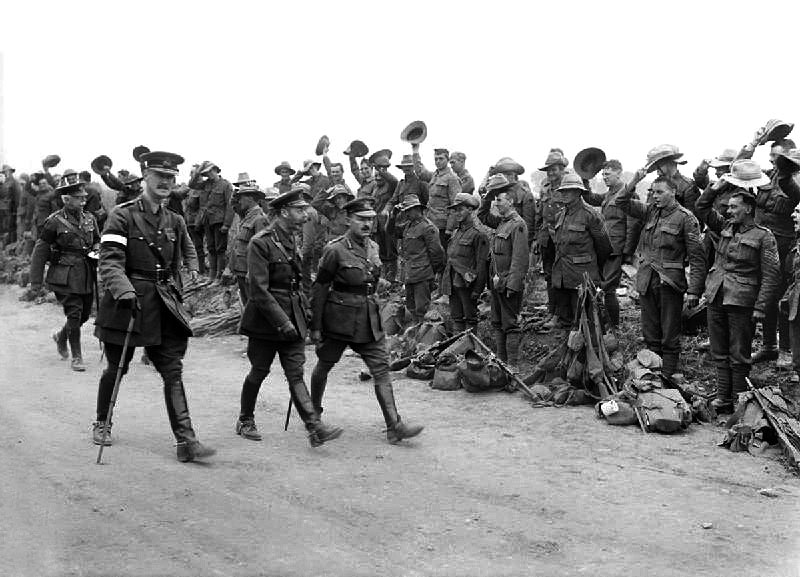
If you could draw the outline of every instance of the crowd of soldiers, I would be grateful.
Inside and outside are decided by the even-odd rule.
[[[214,453],[195,439],[182,382],[182,360],[191,329],[180,299],[181,271],[218,279],[228,270],[236,277],[243,304],[240,332],[248,337],[250,369],[243,382],[236,433],[247,439],[261,440],[254,416],[257,394],[277,354],[289,385],[290,397],[314,447],[338,437],[342,429],[322,422],[322,401],[328,374],[348,346],[360,355],[370,370],[391,443],[418,435],[423,427],[403,422],[396,409],[377,294],[384,289],[401,286],[412,322],[421,322],[435,292],[448,297],[454,332],[477,326],[477,300],[488,289],[496,355],[513,367],[519,367],[520,312],[533,261],[540,260],[548,297],[549,329],[568,329],[575,320],[580,286],[587,276],[602,290],[611,325],[620,324],[618,293],[624,264],[636,263],[642,332],[647,347],[663,357],[663,374],[670,376],[680,370],[681,310],[696,307],[703,296],[707,303],[711,358],[717,370],[717,411],[732,411],[753,363],[780,358],[800,372],[800,323],[795,276],[798,247],[793,216],[800,199],[800,153],[787,135],[787,124],[776,121],[764,127],[739,152],[733,149],[699,165],[691,178],[679,172],[683,155],[675,145],[657,145],[647,153],[645,165],[626,183],[620,161],[583,150],[573,171],[563,149],[552,148],[540,170],[546,175],[537,198],[524,178],[525,167],[507,156],[492,165],[478,185],[466,168],[467,155],[442,148],[433,149],[434,171],[425,168],[419,149],[427,130],[423,122],[411,123],[401,136],[412,148],[396,165],[403,177],[392,175],[391,150],[370,153],[362,141],[353,141],[344,153],[358,186],[354,192],[346,183],[344,164],[330,160],[330,139],[320,138],[314,159],[304,161],[299,171],[284,160],[273,169],[280,180],[263,189],[244,172],[232,183],[223,178],[220,166],[208,161],[194,165],[187,185],[175,184],[181,156],[139,147],[133,151],[143,175],[112,174],[110,158],[97,157],[91,167],[118,195],[118,205],[107,213],[96,201],[90,174],[65,172],[58,183],[46,168],[28,179],[15,179],[6,166],[4,187],[19,186],[16,234],[36,238],[30,278],[35,291],[46,281],[64,307],[67,322],[54,337],[59,355],[67,359],[70,344],[74,370],[86,370],[80,351],[80,327],[88,317],[96,277],[103,284],[95,331],[106,347],[107,366],[100,380],[93,438],[98,445],[111,443],[105,422],[118,368],[124,375],[135,347],[143,347],[163,378],[166,403],[181,460],[194,460]],[[315,343],[317,360],[307,389],[303,370],[306,339]],[[751,158],[756,147],[770,142],[771,169],[765,171]],[[762,323],[763,348],[751,355],[755,324]],[[655,171],[645,199],[635,194],[638,183]],[[13,207],[0,200],[6,235]],[[594,190],[591,178],[601,172],[604,190]],[[238,229],[228,248],[228,233],[238,215]]]

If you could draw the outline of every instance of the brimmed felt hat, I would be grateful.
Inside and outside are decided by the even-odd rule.
[[[312,200],[311,187],[307,183],[303,182],[297,182],[292,185],[290,190],[294,192],[300,192],[308,201]]]
[[[606,162],[606,154],[602,149],[595,147],[589,147],[582,150],[575,156],[573,164],[574,169],[582,178],[591,179],[603,168]]]
[[[427,136],[427,127],[424,121],[413,121],[402,130],[400,136],[401,140],[414,144],[418,144],[424,141]]]
[[[375,165],[375,161],[380,157],[384,157],[388,160],[390,160],[392,156],[392,151],[388,149],[382,149],[375,152],[369,157],[368,161],[371,165]]]
[[[546,171],[551,166],[559,164],[566,168],[569,164],[568,160],[564,154],[560,149],[551,149],[547,157],[543,167],[539,168],[540,171]]]
[[[280,193],[278,188],[270,186],[265,188],[264,192],[266,200],[272,200],[278,197]]]
[[[735,186],[747,189],[755,188],[769,184],[771,180],[763,172],[760,166],[757,162],[750,159],[742,159],[732,162],[729,172],[722,176],[721,179]]]
[[[400,162],[396,165],[398,168],[409,167],[413,167],[414,163],[413,162],[413,155],[411,154],[404,154]]]
[[[290,173],[291,174],[295,174],[296,172],[290,165],[288,161],[282,161],[280,164],[275,167],[274,171],[279,177],[282,170],[287,169]]]
[[[311,166],[316,165],[318,170],[321,166],[321,163],[312,159],[304,160],[302,169],[300,170],[300,174],[307,175]]]
[[[279,195],[269,203],[270,208],[276,209],[287,208],[304,208],[310,205],[304,197],[304,191],[295,185],[291,190]]]
[[[144,178],[133,173],[128,172],[123,176],[119,176],[120,180],[126,185],[131,185],[138,182],[142,181]]]
[[[112,160],[107,155],[101,155],[92,160],[90,165],[91,169],[97,174],[103,174],[105,170],[110,169],[113,165]]]
[[[87,193],[85,189],[85,183],[81,182],[71,184],[66,184],[55,189],[55,192],[60,195],[79,196],[87,196]]]
[[[315,154],[319,156],[323,154],[325,150],[330,144],[330,140],[326,134],[320,137],[315,149]]]
[[[557,191],[572,190],[586,191],[587,190],[584,184],[581,176],[574,172],[571,171],[564,174],[562,178],[561,183],[557,189]]]
[[[509,157],[503,157],[490,169],[489,173],[490,175],[510,172],[519,175],[524,174],[525,170],[523,166]]]
[[[212,170],[216,168],[217,172],[221,172],[219,166],[214,163],[210,161],[207,161],[203,164],[205,165],[200,168],[200,174],[206,174]]]
[[[764,125],[764,137],[762,138],[762,142],[778,141],[788,136],[793,131],[793,123],[789,123],[776,119],[771,119]]]
[[[412,208],[417,207],[423,207],[417,195],[409,194],[404,197],[400,205],[400,210],[404,212]]]
[[[252,197],[256,200],[264,200],[267,196],[256,185],[252,184],[247,184],[238,188],[237,195],[242,196],[246,195]]]
[[[143,145],[140,145],[133,148],[132,153],[133,158],[138,162],[142,161],[141,159],[142,155],[151,152],[149,148]]]
[[[466,160],[466,156],[467,155],[462,152],[458,151],[453,151],[450,155],[450,160],[457,159],[463,162],[467,161]]]
[[[237,181],[233,182],[234,185],[244,185],[255,182],[255,180],[251,178],[247,172],[238,173]]]
[[[391,162],[389,158],[382,155],[380,155],[375,158],[373,162],[372,161],[373,166],[380,167],[387,167],[391,166]]]
[[[58,165],[61,160],[60,156],[53,154],[46,156],[42,161],[42,165],[46,168],[52,168]]]
[[[721,154],[713,159],[708,163],[710,167],[715,168],[720,168],[730,166],[732,162],[733,162],[737,155],[737,151],[733,149],[725,149]]]
[[[340,184],[337,184],[327,189],[327,199],[332,200],[339,195],[343,195],[349,198],[355,198],[355,195],[346,187]]]
[[[789,173],[797,172],[800,168],[800,149],[791,149],[780,153],[777,157],[775,163],[779,171]]]
[[[150,169],[165,174],[178,175],[178,166],[184,162],[184,158],[178,154],[162,151],[154,151],[141,154],[139,160],[145,169]]]
[[[456,194],[453,204],[448,205],[448,208],[455,208],[462,205],[468,206],[469,208],[474,209],[479,206],[479,202],[477,198],[473,195],[468,193],[461,192]]]
[[[509,181],[505,175],[501,173],[491,175],[486,182],[486,188],[487,192],[499,191],[512,185],[513,183]]]
[[[375,217],[377,213],[376,213],[372,204],[367,198],[358,198],[348,202],[343,206],[348,215],[354,215],[364,217]]]
[[[348,156],[352,156],[357,158],[366,156],[368,154],[369,150],[367,146],[363,141],[357,140],[353,140],[344,152],[344,154]]]
[[[648,173],[656,169],[661,162],[668,160],[672,160],[679,164],[686,164],[687,161],[683,160],[677,160],[684,155],[679,150],[677,146],[669,144],[662,144],[651,149],[647,154],[647,158],[645,168]]]

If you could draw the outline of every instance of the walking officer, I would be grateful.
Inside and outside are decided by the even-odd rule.
[[[318,360],[311,377],[311,394],[317,414],[322,414],[322,401],[328,374],[348,346],[360,356],[369,368],[375,384],[375,393],[387,425],[387,438],[391,445],[419,434],[424,428],[403,422],[397,412],[389,369],[389,360],[375,291],[380,278],[381,266],[377,244],[369,238],[376,215],[368,199],[354,199],[345,206],[349,219],[349,228],[347,233],[331,242],[325,247],[312,292],[312,339],[315,343]]]
[[[248,299],[247,270],[247,258],[248,244],[254,235],[267,227],[268,221],[258,201],[265,199],[265,195],[256,185],[244,185],[235,194],[241,218],[238,232],[234,242],[232,271],[236,277],[243,306],[247,304]]]
[[[512,184],[503,174],[496,174],[489,177],[486,184],[486,192],[477,215],[480,221],[490,228],[496,229],[490,244],[490,258],[491,320],[496,343],[496,353],[500,359],[516,367],[518,360],[520,337],[519,315],[521,307],[524,288],[524,279],[528,269],[529,255],[528,233],[526,223],[513,207]],[[497,216],[490,212],[492,201],[496,199]]]
[[[181,281],[180,265],[185,262],[193,281],[198,277],[197,257],[183,218],[162,205],[175,183],[178,167],[185,160],[181,156],[167,152],[154,151],[142,154],[144,191],[140,197],[120,205],[110,214],[101,238],[99,271],[105,290],[97,317],[95,334],[104,342],[108,364],[100,379],[97,398],[97,420],[94,424],[93,439],[96,444],[102,443],[104,423],[113,391],[117,369],[121,365],[123,374],[127,372],[135,347],[144,347],[150,360],[163,379],[165,401],[172,431],[177,441],[177,459],[184,462],[213,455],[216,451],[198,442],[190,416],[182,378],[183,360],[192,331],[180,298]],[[123,345],[132,314],[135,319],[126,356],[122,358]]]
[[[449,208],[454,214],[456,228],[448,245],[445,266],[441,280],[441,293],[448,296],[454,332],[460,332],[468,328],[475,329],[477,325],[477,302],[487,282],[489,244],[487,235],[476,222],[474,212],[480,203],[475,195],[463,192],[456,195],[455,201]]]
[[[259,391],[277,353],[288,383],[291,399],[308,431],[310,444],[315,447],[341,436],[341,428],[324,426],[315,410],[304,381],[305,345],[308,309],[302,290],[302,267],[300,251],[295,239],[307,219],[306,209],[309,205],[304,196],[307,187],[296,185],[291,191],[280,195],[269,204],[276,215],[270,225],[253,237],[247,250],[248,285],[251,296],[244,309],[240,323],[240,333],[249,337],[247,353],[251,368],[243,383],[236,432],[245,439],[262,440],[253,416]]]
[[[83,210],[87,195],[83,183],[63,185],[56,190],[64,202],[64,207],[50,215],[45,222],[33,251],[30,272],[31,288],[35,293],[41,290],[45,261],[50,260],[46,281],[48,286],[55,294],[65,313],[67,323],[53,335],[59,354],[64,361],[68,358],[67,341],[72,355],[71,368],[75,371],[85,371],[86,367],[82,359],[80,329],[90,316],[95,287],[96,271],[96,252],[99,247],[100,236],[97,224],[92,214]]]

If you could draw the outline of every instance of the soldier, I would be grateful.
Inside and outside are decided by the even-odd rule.
[[[373,198],[376,185],[375,178],[373,172],[373,166],[367,158],[362,158],[358,164],[354,155],[348,155],[351,172],[359,186],[356,192],[356,198],[362,198],[366,197]]]
[[[184,260],[193,281],[198,276],[196,254],[182,218],[162,206],[174,185],[179,165],[185,160],[177,154],[154,151],[140,156],[144,166],[144,192],[139,198],[119,206],[111,212],[101,238],[99,272],[105,288],[96,322],[95,334],[104,342],[108,364],[99,381],[97,400],[97,420],[93,426],[93,439],[96,444],[103,443],[103,430],[118,367],[126,374],[136,347],[144,347],[152,363],[163,379],[165,401],[172,431],[177,441],[177,459],[186,462],[212,455],[215,451],[197,441],[191,420],[182,379],[182,362],[191,332],[187,314],[179,298],[181,284],[180,265]],[[127,328],[132,315],[135,320],[125,358],[122,353]],[[111,444],[110,435],[105,442]]]
[[[780,282],[777,292],[772,294],[772,299],[768,302],[763,323],[763,337],[762,348],[752,357],[754,363],[777,359],[777,367],[788,369],[791,365],[788,318],[778,313],[778,300],[786,289],[791,279],[782,272],[788,269],[786,262],[795,237],[792,215],[800,200],[800,190],[794,177],[798,167],[792,162],[779,162],[779,158],[786,158],[786,154],[795,149],[795,144],[792,140],[785,138],[772,143],[769,155],[773,168],[766,172],[770,180],[769,186],[760,187],[756,195],[755,223],[768,227],[775,237],[781,268]],[[744,158],[750,158],[756,145],[764,138],[761,130],[756,135],[756,140],[744,147],[740,155]]]
[[[248,440],[262,440],[254,419],[254,411],[260,387],[269,373],[273,361],[277,353],[288,383],[291,399],[306,427],[311,445],[315,447],[341,436],[342,429],[324,425],[316,412],[303,377],[308,310],[301,292],[301,256],[294,240],[306,219],[306,209],[309,205],[305,198],[305,189],[299,187],[282,194],[271,202],[275,217],[272,223],[253,237],[247,250],[248,285],[251,297],[244,309],[240,325],[240,333],[248,337],[247,355],[252,367],[243,382],[239,419],[236,424],[236,433]]]
[[[194,228],[203,227],[208,250],[209,264],[209,277],[213,280],[220,280],[226,266],[226,256],[228,237],[228,231],[233,221],[233,211],[231,206],[232,184],[220,176],[220,168],[209,161],[196,172],[189,182],[189,188],[201,191],[196,201],[199,205]]]
[[[705,270],[705,260],[699,236],[699,224],[691,212],[676,201],[677,187],[674,180],[666,176],[658,176],[651,186],[652,203],[647,204],[632,198],[637,183],[644,178],[648,170],[644,168],[636,172],[632,180],[616,201],[626,213],[644,224],[638,247],[639,258],[636,284],[640,295],[642,331],[647,347],[663,357],[662,374],[669,376],[678,371],[680,347],[681,317],[686,292],[686,306],[691,308],[696,306],[702,293]],[[690,266],[690,275],[688,285],[684,266],[687,260]]]
[[[423,166],[419,152],[419,144],[415,143],[412,146],[412,156],[416,175],[423,181],[429,184],[429,197],[424,215],[438,228],[441,245],[445,248],[454,228],[454,222],[448,218],[448,207],[455,201],[455,197],[461,190],[461,183],[459,179],[448,165],[449,157],[449,150],[442,148],[434,149],[434,158],[436,169],[433,173]]]
[[[568,161],[560,148],[551,148],[545,163],[539,170],[547,173],[546,180],[543,184],[535,219],[535,246],[534,250],[539,252],[542,262],[542,267],[547,287],[548,301],[548,313],[552,316],[546,325],[553,328],[559,325],[559,319],[555,309],[555,301],[552,283],[552,271],[555,254],[555,246],[553,240],[558,211],[562,208],[558,204],[556,191],[559,186],[568,165]]]
[[[582,283],[585,272],[595,284],[600,284],[600,272],[613,250],[602,217],[582,201],[581,195],[587,191],[580,176],[571,171],[564,174],[560,185],[556,191],[557,199],[564,207],[558,214],[553,238],[555,253],[552,271],[552,283],[557,313],[561,327],[567,327],[574,323],[578,306],[578,289]]]
[[[49,178],[44,173],[34,173],[32,178],[31,187],[36,193],[33,221],[36,239],[40,236],[46,219],[54,212],[59,210],[59,198],[54,189]]]
[[[693,180],[686,177],[679,172],[678,165],[686,164],[686,160],[679,160],[683,155],[675,145],[664,144],[655,147],[648,152],[645,169],[648,173],[655,170],[659,176],[669,179],[674,185],[676,192],[675,198],[679,204],[693,213],[695,209],[695,205],[700,193],[699,189]]]
[[[768,305],[778,287],[780,274],[776,240],[767,227],[756,224],[754,217],[756,210],[756,197],[753,193],[770,182],[756,162],[749,160],[737,160],[731,164],[731,172],[703,192],[696,205],[697,213],[711,229],[720,235],[714,263],[708,274],[705,293],[708,303],[708,319],[711,353],[717,372],[717,398],[712,403],[720,414],[732,412],[739,393],[747,391],[746,378],[750,372],[754,321],[763,319]],[[723,180],[737,187],[730,198],[728,210],[729,220],[712,207]]]
[[[345,204],[354,198],[351,192],[342,185],[338,184],[329,188],[327,198],[320,198],[311,201],[311,205],[307,210],[310,219],[303,226],[303,289],[305,294],[310,297],[311,286],[318,267],[324,245],[345,233],[348,229],[347,215],[344,209]]]
[[[324,196],[326,191],[330,188],[330,179],[326,176],[320,173],[321,163],[310,159],[303,162],[303,167],[291,180],[296,181],[305,176],[306,178],[301,182],[309,186],[309,193],[314,200],[320,196]]]
[[[608,189],[606,193],[600,194],[591,191],[587,181],[584,181],[585,191],[582,195],[585,202],[592,206],[599,206],[612,247],[612,253],[606,260],[602,273],[604,296],[604,303],[613,327],[619,326],[620,314],[619,303],[616,292],[621,280],[623,260],[632,259],[632,254],[625,253],[628,242],[629,223],[631,219],[616,202],[625,189],[625,184],[621,177],[622,166],[619,160],[611,159],[604,164],[602,171],[602,177]]]
[[[796,208],[793,214],[796,232],[798,236],[786,262],[788,269],[783,272],[792,281],[781,301],[782,313],[787,315],[790,326],[790,330],[792,354],[792,363],[793,373],[790,381],[795,384],[800,382],[800,314],[797,314],[800,310],[800,209]]]
[[[101,179],[107,186],[118,193],[115,200],[115,204],[118,205],[132,200],[140,195],[142,191],[142,185],[141,187],[142,178],[126,170],[119,170],[117,176],[113,175],[108,167],[102,167],[105,169],[100,172]]]
[[[236,195],[241,218],[237,235],[234,242],[232,270],[237,279],[240,297],[243,306],[247,304],[249,296],[247,281],[247,254],[249,241],[254,235],[267,227],[269,223],[258,202],[264,199],[265,195],[258,187],[251,184],[247,184],[238,189]]]
[[[512,198],[515,211],[522,217],[526,224],[528,231],[529,241],[529,245],[533,243],[535,239],[536,210],[535,203],[535,199],[527,182],[518,178],[525,172],[524,167],[509,157],[503,157],[489,170],[489,175],[498,174],[503,174],[511,184],[509,193]]]
[[[396,283],[398,254],[397,245],[397,232],[394,221],[391,217],[394,206],[390,203],[394,195],[398,182],[397,178],[387,170],[391,165],[388,157],[381,155],[374,159],[374,186],[372,192],[372,196],[377,214],[377,226],[373,236],[378,243],[384,278],[391,283]]]
[[[503,174],[496,174],[489,177],[486,183],[486,193],[482,201],[478,214],[479,220],[490,228],[496,229],[490,243],[490,256],[489,287],[491,291],[491,320],[496,343],[496,353],[500,359],[516,367],[518,363],[520,336],[519,317],[524,289],[524,280],[528,267],[529,251],[527,226],[522,218],[513,208],[513,199],[510,192],[512,184]],[[494,199],[498,216],[489,212]]]
[[[423,208],[418,198],[412,195],[407,195],[400,207],[406,218],[406,223],[402,230],[400,255],[403,262],[406,307],[411,314],[413,323],[421,323],[430,305],[432,285],[436,274],[440,273],[444,268],[444,254],[437,229],[431,221],[423,216]]]
[[[475,221],[474,211],[480,204],[476,196],[463,192],[457,195],[455,202],[448,208],[453,212],[457,226],[448,245],[445,267],[441,279],[441,293],[449,296],[449,305],[454,332],[460,332],[468,328],[477,329],[477,303],[486,284],[489,246],[487,236]]]
[[[15,219],[17,212],[17,207],[21,194],[21,187],[13,175],[14,169],[5,164],[0,171],[0,246],[14,242],[16,239],[16,227]]]
[[[291,191],[292,185],[292,177],[296,172],[290,165],[288,161],[283,161],[275,167],[274,171],[281,179],[272,185],[277,188],[280,194]]]
[[[709,168],[713,168],[718,179],[729,172],[730,166],[737,156],[737,152],[733,149],[725,149],[720,155],[709,161],[704,159],[693,172],[693,179],[699,189],[703,190],[711,184],[708,174]],[[703,245],[707,268],[714,264],[716,246],[719,241],[719,235],[709,229],[703,237]],[[724,183],[725,185],[720,188],[715,200],[714,208],[724,216],[726,215],[730,196],[736,188],[728,183]]]
[[[475,191],[475,183],[473,178],[465,167],[466,156],[464,153],[455,151],[450,154],[449,165],[458,178],[461,184],[461,192],[472,195]]]
[[[375,392],[387,426],[387,438],[391,445],[419,434],[424,428],[403,422],[397,412],[389,370],[388,355],[375,292],[380,280],[380,263],[377,244],[369,238],[376,214],[365,199],[355,199],[346,205],[350,226],[348,232],[325,247],[313,290],[311,339],[317,343],[316,349],[318,360],[311,377],[311,395],[317,414],[323,413],[322,402],[328,374],[348,346],[358,354],[367,365],[375,382]]]
[[[93,215],[83,210],[87,196],[83,183],[63,185],[55,191],[62,196],[64,207],[50,215],[45,222],[34,249],[30,269],[31,291],[41,292],[45,261],[50,261],[45,283],[55,294],[64,311],[66,322],[62,328],[52,335],[61,358],[65,360],[69,357],[67,347],[67,341],[72,355],[71,368],[75,371],[86,371],[86,366],[82,358],[80,329],[88,319],[91,312],[96,280],[96,267],[94,261],[100,240],[99,228]]]

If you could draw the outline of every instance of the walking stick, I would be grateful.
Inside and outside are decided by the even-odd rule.
[[[102,439],[97,457],[96,464],[101,464],[101,460],[103,451],[110,427],[113,411],[118,393],[131,334],[134,326],[135,318],[135,308],[131,313],[131,317],[127,327],[121,355],[116,374],[114,386],[103,428]]]
[[[293,404],[291,397],[290,397],[287,409],[286,417],[285,422],[284,431],[287,431]]]

